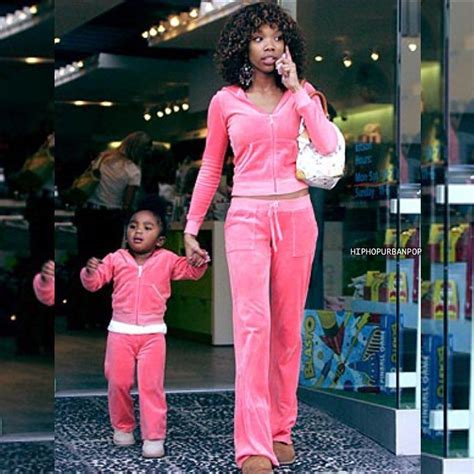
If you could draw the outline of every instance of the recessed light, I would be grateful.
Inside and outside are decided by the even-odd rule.
[[[175,16],[171,17],[173,18],[170,18],[169,22],[172,27],[178,27],[180,25],[180,21],[179,17]]]

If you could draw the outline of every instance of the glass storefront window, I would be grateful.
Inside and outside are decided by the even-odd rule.
[[[418,309],[419,257],[410,251],[419,247],[419,119],[419,34],[417,20],[418,11],[408,11],[408,1],[401,9],[398,2],[357,1],[351,4],[351,21],[347,21],[347,4],[328,1],[298,1],[298,21],[306,35],[309,54],[308,79],[325,93],[333,110],[334,120],[346,138],[346,177],[330,192],[311,190],[321,236],[318,244],[322,249],[322,262],[315,262],[314,287],[324,288],[324,298],[311,288],[303,330],[304,350],[300,381],[302,386],[396,408],[414,408],[419,406],[420,395],[417,391]],[[394,251],[403,247],[410,255],[401,257]]]
[[[422,390],[423,396],[422,423],[422,448],[424,453],[453,458],[474,457],[474,396],[472,386],[473,355],[472,334],[472,286],[474,238],[474,129],[473,124],[474,100],[474,56],[472,44],[474,36],[474,3],[455,0],[426,0],[422,7],[422,78],[423,96],[422,133],[423,230],[426,251],[422,263]]]

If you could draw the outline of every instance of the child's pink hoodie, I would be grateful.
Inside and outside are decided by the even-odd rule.
[[[190,265],[185,257],[180,257],[172,252],[165,249],[156,250],[145,262],[142,266],[138,265],[133,256],[126,249],[121,249],[113,253],[108,254],[95,272],[89,273],[86,268],[82,269],[80,275],[82,283],[87,290],[94,292],[98,290],[113,279],[112,309],[113,308],[112,322],[116,322],[139,326],[163,326],[165,333],[164,317],[166,309],[166,303],[171,294],[171,280],[196,280],[202,277],[207,269],[207,265],[197,268]]]
[[[277,195],[289,193],[307,188],[306,184],[296,179],[297,139],[302,118],[315,148],[323,154],[328,154],[337,148],[337,135],[330,122],[325,115],[318,97],[313,99],[308,95],[316,89],[306,81],[304,87],[297,92],[286,91],[272,113],[266,113],[251,102],[243,89],[237,86],[228,86],[223,88],[214,95],[209,106],[207,123],[208,131],[202,164],[194,190],[185,232],[197,235],[219,183],[222,172],[224,157],[229,141],[235,156],[234,161],[235,166],[233,196]]]
[[[45,305],[49,306],[53,306],[55,301],[55,282],[54,278],[49,278],[43,281],[41,273],[38,273],[35,277],[33,281],[33,286],[35,294],[39,301]]]

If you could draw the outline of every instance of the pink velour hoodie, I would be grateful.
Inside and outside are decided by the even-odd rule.
[[[55,301],[55,282],[54,278],[48,278],[47,280],[43,280],[41,273],[38,273],[34,278],[33,282],[33,286],[35,294],[39,301],[45,305],[49,306],[53,306]]]
[[[167,301],[171,294],[171,280],[196,280],[202,277],[207,269],[207,265],[197,268],[190,265],[185,257],[180,257],[172,252],[165,249],[156,250],[145,262],[142,266],[138,265],[133,256],[126,249],[121,249],[113,253],[108,254],[95,272],[89,273],[86,268],[82,269],[80,275],[82,283],[87,290],[94,292],[98,290],[107,283],[113,280],[112,306],[113,310],[112,320],[123,323],[144,326],[159,324],[163,324]]]
[[[233,196],[277,195],[289,193],[307,188],[306,184],[296,179],[297,140],[301,119],[303,119],[312,143],[321,154],[329,154],[337,148],[337,135],[324,113],[319,98],[312,99],[309,94],[316,89],[306,81],[303,88],[297,92],[286,91],[272,113],[266,113],[250,101],[243,89],[236,85],[224,87],[215,94],[211,100],[207,118],[208,131],[202,164],[194,190],[186,225],[185,232],[197,235],[219,183],[222,172],[224,157],[229,141],[235,156],[235,163]]]

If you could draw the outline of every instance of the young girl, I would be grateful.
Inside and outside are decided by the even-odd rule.
[[[164,442],[166,430],[166,402],[164,390],[165,356],[165,341],[166,325],[164,321],[167,300],[171,293],[171,280],[200,279],[208,268],[206,264],[198,268],[188,264],[186,259],[162,248],[165,241],[166,224],[163,212],[144,208],[132,215],[127,228],[127,249],[121,249],[109,254],[102,260],[91,258],[81,272],[81,280],[86,289],[94,292],[113,279],[113,314],[109,327],[105,360],[105,375],[108,381],[109,414],[114,431],[113,440],[116,445],[125,446],[135,444],[133,433],[135,425],[133,404],[130,392],[134,382],[135,369],[137,369],[140,411],[140,420],[144,457],[164,457]]]
[[[45,305],[50,306],[54,306],[55,294],[55,265],[54,261],[50,260],[43,265],[41,272],[36,275],[33,281],[33,286],[35,294],[39,301]]]

